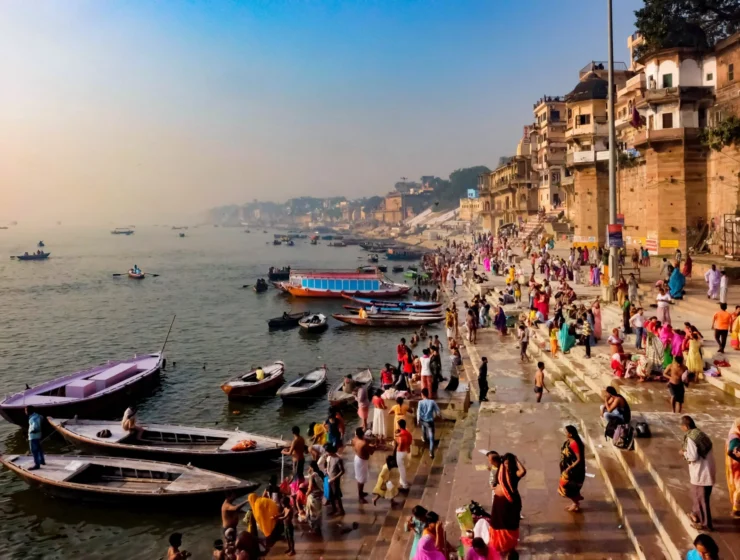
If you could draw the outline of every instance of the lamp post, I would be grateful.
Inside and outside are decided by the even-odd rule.
[[[615,104],[613,37],[612,0],[607,0],[608,9],[608,111],[609,145],[609,224],[616,224],[617,220],[616,168],[617,151],[616,146],[615,117]],[[611,287],[617,284],[618,264],[617,247],[609,246],[609,278]],[[607,242],[609,241],[607,233]]]

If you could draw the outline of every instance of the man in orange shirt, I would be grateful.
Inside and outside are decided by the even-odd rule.
[[[727,303],[720,303],[720,310],[713,316],[712,327],[714,329],[715,339],[719,346],[719,350],[721,353],[725,353],[725,347],[729,330],[732,322],[732,315],[727,310]]]
[[[406,477],[406,458],[410,451],[413,438],[410,432],[406,428],[406,421],[400,418],[397,422],[398,429],[395,432],[395,438],[396,456],[400,477],[400,485],[402,489],[408,489],[409,487]]]

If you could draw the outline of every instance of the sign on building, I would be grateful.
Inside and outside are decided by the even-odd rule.
[[[607,231],[608,247],[615,247],[619,248],[624,247],[624,243],[622,235],[622,224],[609,224],[607,227]]]
[[[468,189],[467,193],[467,197],[470,199],[477,199],[479,196],[478,190],[476,189]]]
[[[653,231],[648,231],[646,241],[645,246],[648,251],[649,255],[658,255],[658,236],[657,232]]]

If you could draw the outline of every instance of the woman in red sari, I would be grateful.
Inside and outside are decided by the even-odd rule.
[[[501,457],[501,461],[496,478],[497,482],[494,488],[494,494],[491,519],[493,546],[500,554],[507,554],[515,549],[519,539],[519,531],[522,503],[518,488],[519,481],[526,475],[526,469],[514,454],[508,453]]]
[[[569,425],[565,429],[568,438],[564,443],[561,450],[560,468],[561,472],[560,482],[558,490],[560,495],[572,501],[572,505],[567,508],[567,511],[576,512],[580,511],[579,504],[583,499],[581,493],[581,489],[585,479],[585,447],[581,439],[575,426]]]
[[[683,266],[682,273],[685,277],[687,279],[691,278],[692,269],[692,265],[693,263],[691,257],[689,253],[687,253],[686,258],[686,259]]]

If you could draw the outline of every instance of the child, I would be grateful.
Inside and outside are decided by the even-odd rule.
[[[556,358],[558,351],[558,329],[553,325],[550,330],[549,336],[551,356]]]
[[[386,462],[378,476],[376,484],[373,490],[373,505],[376,505],[379,498],[384,498],[389,500],[392,508],[394,504],[393,498],[399,493],[400,475],[397,467],[396,456],[393,454],[386,457]]]
[[[290,498],[286,496],[282,501],[282,512],[274,518],[280,521],[283,521],[286,540],[288,545],[288,549],[286,553],[288,556],[292,556],[296,555],[295,549],[293,517],[294,513]]]
[[[521,361],[528,361],[527,350],[529,339],[529,329],[524,323],[520,323],[518,331],[518,338],[520,342],[520,357]]]
[[[538,369],[535,375],[534,387],[534,391],[537,396],[537,403],[541,402],[541,399],[543,394],[543,390],[546,390],[549,394],[549,388],[548,390],[545,384],[545,374],[544,370],[545,366],[543,362],[539,361],[537,364]]]
[[[216,539],[214,542],[214,549],[212,555],[212,560],[224,560],[225,558],[224,544],[222,539]]]
[[[517,303],[521,303],[521,287],[518,281],[514,282],[514,294],[515,302]]]

